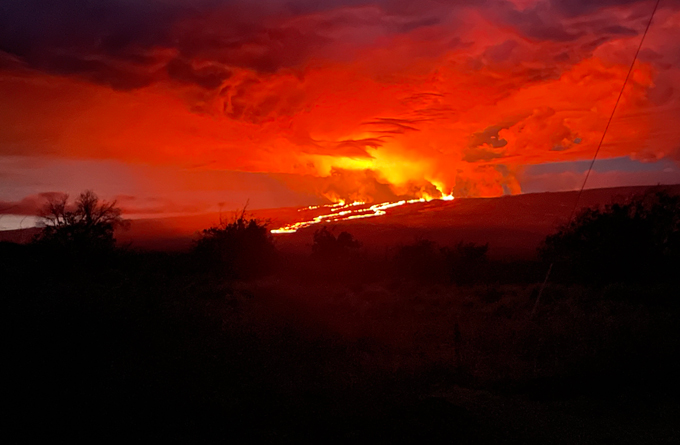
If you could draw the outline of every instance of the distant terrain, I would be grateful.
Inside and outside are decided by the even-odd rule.
[[[574,206],[578,191],[525,194],[492,198],[460,198],[453,201],[433,201],[425,203],[416,203],[390,209],[386,216],[327,224],[332,230],[352,232],[369,250],[378,250],[424,238],[430,239],[442,245],[450,245],[461,241],[490,244],[490,257],[529,257],[533,255],[538,244],[568,218]],[[128,230],[118,232],[116,236],[121,245],[148,250],[187,250],[201,230],[219,223],[220,218],[227,221],[242,208],[229,212],[162,218],[135,219]],[[644,192],[651,186],[586,189],[579,200],[579,208],[602,205]],[[248,212],[256,218],[269,221],[269,228],[275,228],[297,221],[314,218],[320,212],[293,208],[255,210]],[[304,228],[293,234],[275,235],[277,246],[282,250],[304,251],[308,250],[312,234],[324,224]],[[28,242],[38,229],[0,231],[0,241]],[[662,186],[673,193],[680,193],[680,185]]]
[[[338,231],[348,230],[369,249],[382,249],[402,243],[410,243],[419,238],[428,238],[445,246],[462,241],[490,244],[489,256],[531,256],[542,239],[568,218],[574,206],[578,191],[526,194],[493,198],[460,198],[453,201],[435,201],[411,204],[389,210],[387,216],[328,224]],[[228,220],[233,215],[229,212],[221,214],[213,213],[180,217],[134,220],[129,230],[117,234],[120,243],[143,249],[180,250],[188,248],[199,231],[219,222],[220,217]],[[602,205],[648,190],[649,186],[584,190],[579,203],[579,207]],[[318,214],[311,211],[301,212],[293,208],[253,210],[254,217],[270,221],[270,229],[299,220],[312,218]],[[292,234],[276,235],[276,242],[280,249],[308,250],[312,233],[321,226],[315,225]],[[663,187],[675,193],[680,193],[680,185]],[[0,232],[0,237],[11,236],[8,232]]]

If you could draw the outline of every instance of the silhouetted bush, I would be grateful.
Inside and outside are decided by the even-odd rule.
[[[589,208],[584,210],[556,233],[547,237],[538,251],[544,260],[555,263],[556,278],[594,283],[625,282],[644,282],[675,277],[680,260],[680,196],[673,196],[661,190],[653,190],[643,195],[633,197],[623,204],[616,203],[600,208]]]
[[[276,249],[266,224],[253,218],[247,218],[244,211],[229,223],[221,222],[218,226],[203,230],[200,237],[194,244],[193,252],[198,264],[205,270],[226,278],[252,278],[266,275],[272,271],[276,257]]]
[[[317,259],[334,260],[345,259],[349,257],[353,251],[356,251],[362,244],[354,238],[352,234],[344,231],[340,233],[337,237],[324,226],[324,227],[315,231],[313,237],[312,252],[312,256]]]
[[[125,227],[128,222],[122,218],[122,210],[116,206],[116,202],[110,202],[100,201],[95,193],[89,190],[80,194],[75,203],[69,204],[67,195],[49,200],[42,211],[40,224],[43,230],[34,238],[34,243],[51,248],[74,251],[111,250],[115,245],[114,230],[119,227]]]

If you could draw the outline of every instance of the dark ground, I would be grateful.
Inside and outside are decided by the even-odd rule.
[[[101,257],[40,253],[31,246],[1,244],[0,255],[4,323],[5,413],[4,443],[31,443],[41,440],[79,442],[163,441],[172,442],[354,442],[362,439],[379,443],[679,443],[680,407],[678,400],[678,322],[677,287],[670,284],[586,286],[550,284],[535,317],[529,318],[544,269],[533,263],[494,266],[512,273],[496,273],[497,281],[457,285],[435,279],[398,274],[382,260],[360,255],[347,262],[327,262],[289,255],[270,277],[229,282],[199,270],[189,254],[119,252]]]

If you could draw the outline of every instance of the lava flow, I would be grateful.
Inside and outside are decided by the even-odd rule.
[[[366,203],[359,201],[347,204],[343,201],[333,204],[318,206],[311,206],[298,211],[311,210],[316,210],[322,208],[328,208],[331,212],[314,217],[312,220],[302,221],[286,225],[277,229],[272,229],[271,233],[277,234],[294,233],[298,230],[316,224],[324,222],[334,222],[373,217],[380,216],[387,214],[386,210],[392,208],[412,203],[425,202],[436,200],[450,201],[454,199],[453,195],[443,195],[439,198],[423,197],[415,199],[380,203],[365,207]]]

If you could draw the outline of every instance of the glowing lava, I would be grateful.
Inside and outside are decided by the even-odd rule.
[[[452,201],[455,198],[450,194],[435,198],[428,196],[415,199],[375,204],[365,208],[355,208],[366,205],[366,203],[359,201],[347,204],[343,201],[338,203],[319,206],[311,206],[298,211],[311,210],[316,210],[320,208],[329,208],[331,212],[317,216],[311,220],[303,221],[294,223],[275,229],[271,230],[271,233],[278,234],[293,233],[300,229],[316,224],[324,222],[334,222],[373,217],[380,216],[387,214],[386,210],[406,204],[422,202],[428,202],[434,200]]]

